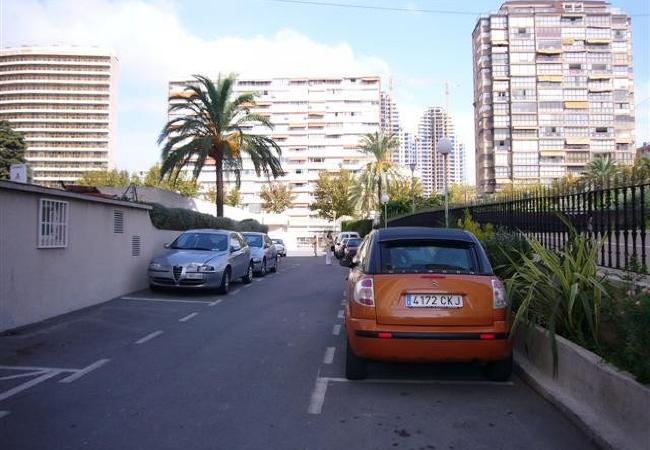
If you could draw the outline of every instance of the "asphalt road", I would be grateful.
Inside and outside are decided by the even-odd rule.
[[[234,284],[230,296],[141,292],[24,329],[18,334],[0,336],[0,450],[52,449],[281,449],[572,449],[593,448],[589,440],[560,413],[516,377],[508,384],[485,382],[478,367],[457,365],[371,365],[369,381],[348,383],[344,378],[345,331],[342,327],[342,293],[346,270],[338,266],[326,266],[322,257],[285,258],[280,271],[248,285]]]

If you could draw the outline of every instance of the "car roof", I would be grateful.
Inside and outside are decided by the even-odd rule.
[[[418,227],[409,226],[407,227],[394,227],[378,229],[376,231],[379,241],[384,241],[402,239],[430,239],[453,240],[469,242],[476,242],[474,235],[464,230],[444,228]]]
[[[183,233],[209,233],[213,234],[218,233],[225,234],[233,232],[229,230],[217,229],[190,229],[188,230],[184,230]]]

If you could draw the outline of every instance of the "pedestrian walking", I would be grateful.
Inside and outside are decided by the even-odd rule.
[[[314,236],[312,239],[312,243],[314,254],[314,256],[317,256],[317,254],[318,240],[316,235],[314,235]]]
[[[332,263],[332,254],[334,250],[334,241],[332,237],[331,231],[328,231],[325,239],[326,253],[326,265],[331,265]]]

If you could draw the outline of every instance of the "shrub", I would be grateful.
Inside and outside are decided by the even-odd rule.
[[[601,330],[599,334],[600,340],[600,349],[595,350],[607,360],[636,376],[638,381],[646,384],[650,383],[650,288],[644,287],[633,279],[623,283],[610,283],[608,287],[612,295],[603,302]]]
[[[530,256],[532,249],[525,235],[518,232],[511,232],[505,229],[500,228],[482,242],[487,253],[495,273],[503,280],[511,278],[522,263],[522,255]]]
[[[160,229],[181,231],[204,228],[221,229],[237,231],[252,231],[267,232],[268,227],[252,219],[247,219],[241,222],[237,222],[225,217],[215,217],[211,215],[181,208],[168,208],[159,204],[151,203],[152,208],[149,212],[152,223],[156,228]]]
[[[458,220],[458,227],[466,231],[473,233],[481,242],[485,242],[487,239],[491,238],[494,234],[494,229],[493,225],[489,223],[482,225],[478,223],[473,220],[469,210],[466,209],[464,212],[464,218]]]
[[[362,220],[345,221],[341,223],[342,231],[354,231],[358,232],[361,237],[363,237],[371,231],[373,227],[373,221],[370,219],[360,219]]]

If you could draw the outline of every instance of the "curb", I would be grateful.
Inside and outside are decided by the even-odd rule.
[[[520,359],[526,359],[514,351],[514,365],[515,373],[529,386],[542,397],[556,408],[587,436],[589,440],[599,448],[603,450],[615,450],[615,448],[608,442],[600,431],[596,428],[591,426],[580,414],[576,412],[578,405],[573,402],[561,399],[561,392],[556,392],[535,377],[530,367],[526,368],[527,363],[520,363]]]

